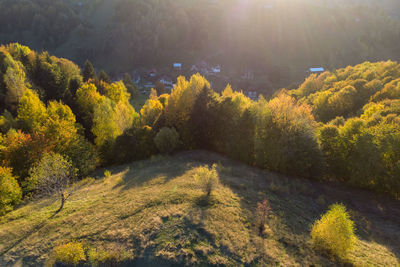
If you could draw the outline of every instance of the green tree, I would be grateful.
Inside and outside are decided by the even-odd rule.
[[[95,80],[96,80],[97,76],[94,68],[92,64],[89,60],[86,60],[82,74],[83,78],[83,81],[86,82],[90,80],[90,79]]]
[[[45,153],[39,162],[34,165],[30,170],[29,183],[33,186],[32,188],[37,195],[42,196],[48,196],[54,194],[58,194],[60,198],[61,203],[59,208],[56,212],[61,211],[69,195],[67,191],[68,186],[72,183],[74,179],[76,174],[76,170],[72,167],[72,163],[60,155],[52,153]]]
[[[12,210],[14,205],[18,204],[22,196],[21,189],[15,177],[14,177],[10,168],[0,167],[0,215],[4,215],[8,211]]]
[[[206,149],[210,149],[212,146],[213,133],[215,130],[216,124],[217,122],[215,117],[216,113],[216,109],[217,101],[216,94],[210,88],[205,86],[201,90],[195,101],[190,117],[189,121],[189,125],[190,129],[194,142],[194,147]]]
[[[131,76],[127,73],[126,72],[123,78],[123,82],[125,86],[126,87],[128,92],[130,93],[132,97],[136,97],[137,96],[139,92],[139,88],[138,88],[137,84],[132,81]]]
[[[117,137],[114,147],[113,158],[113,163],[122,163],[131,162],[135,160],[139,160],[147,158],[152,155],[157,153],[157,148],[155,147],[153,139],[154,139],[153,129],[147,125],[142,127],[133,127],[124,132],[121,136]]]
[[[311,113],[311,108],[306,105],[298,105],[293,98],[284,94],[280,94],[275,98],[268,102],[264,100],[259,101],[257,109],[256,138],[255,142],[256,152],[256,161],[258,165],[273,170],[288,174],[300,175],[306,177],[314,178],[320,175],[322,164],[322,155],[319,149],[316,136],[316,123]]]
[[[101,70],[99,74],[99,77],[98,77],[100,81],[102,81],[106,83],[111,83],[111,80],[107,73],[103,70]]]
[[[179,143],[179,135],[177,131],[173,128],[163,127],[157,134],[154,139],[154,142],[158,150],[162,153],[170,153],[172,152],[178,147]]]

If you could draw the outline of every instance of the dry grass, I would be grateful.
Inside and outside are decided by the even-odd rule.
[[[138,266],[177,263],[188,265],[214,264],[219,265],[247,265],[320,266],[343,265],[341,261],[314,251],[310,241],[310,225],[326,210],[325,206],[339,201],[346,204],[354,218],[359,238],[356,248],[348,257],[347,262],[359,266],[399,266],[400,250],[400,227],[398,223],[400,215],[398,202],[375,199],[368,193],[324,186],[307,181],[284,177],[236,163],[211,153],[198,151],[185,153],[172,157],[160,157],[110,169],[111,174],[105,179],[103,169],[93,175],[96,179],[88,179],[77,186],[61,213],[53,214],[58,207],[57,198],[37,201],[24,205],[0,219],[0,266],[19,263],[25,266],[35,266],[46,263],[56,245],[74,240],[88,247],[109,250],[123,250],[134,256],[135,260],[129,264]],[[218,163],[219,182],[211,195],[207,206],[198,204],[205,196],[194,177],[199,167]],[[267,234],[262,237],[258,235],[255,219],[256,205],[265,198],[272,206],[266,222]],[[321,197],[325,203],[318,203]]]

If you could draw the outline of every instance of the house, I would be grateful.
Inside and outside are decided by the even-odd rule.
[[[191,72],[198,72],[199,70],[199,69],[196,65],[192,65],[191,68]]]
[[[211,72],[217,74],[215,73],[220,73],[221,72],[221,68],[220,65],[218,65],[214,67],[211,67]]]
[[[176,70],[181,71],[182,69],[182,64],[180,63],[173,63],[173,69]]]
[[[246,93],[247,97],[248,97],[253,100],[258,100],[258,93],[255,91],[247,91]]]
[[[157,76],[157,70],[154,68],[150,70],[148,74],[149,77],[153,77]]]
[[[242,76],[242,79],[249,80],[254,80],[254,72],[249,70],[245,72],[244,72]]]
[[[172,88],[173,84],[173,81],[169,76],[165,75],[163,75],[160,79],[159,81],[163,84],[165,85],[163,86],[171,86]]]
[[[199,68],[200,73],[204,75],[209,73],[209,71],[210,67],[206,61],[203,60],[197,64],[198,70]]]
[[[135,75],[131,77],[133,78],[132,79],[134,83],[139,84],[139,83],[141,80],[141,76],[139,75]]]
[[[151,82],[147,82],[143,84],[143,87],[146,88],[154,88],[155,86],[155,84]]]
[[[322,67],[313,67],[315,68],[310,68],[309,71],[311,73],[316,73],[316,74],[324,72],[326,70]]]

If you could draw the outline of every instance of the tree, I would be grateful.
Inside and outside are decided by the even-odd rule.
[[[153,127],[154,124],[156,120],[161,114],[163,110],[163,106],[159,100],[157,99],[148,99],[145,104],[140,111],[141,116],[141,120],[144,125],[149,125],[147,126]]]
[[[6,55],[6,59],[5,61],[8,66],[5,73],[3,77],[4,84],[6,88],[5,104],[10,110],[15,112],[16,108],[18,105],[20,99],[28,88],[28,85],[26,81],[26,75],[22,64],[18,61],[13,60],[10,55]]]
[[[197,97],[193,107],[189,121],[190,129],[191,133],[193,137],[195,147],[207,149],[211,149],[212,137],[213,133],[216,129],[214,128],[216,127],[215,108],[217,104],[216,94],[210,88],[205,86],[202,89]]]
[[[285,94],[281,94],[267,103],[265,100],[259,101],[257,109],[256,138],[255,142],[256,154],[256,161],[258,165],[268,169],[292,175],[292,174],[315,178],[320,175],[322,164],[322,155],[319,149],[315,132],[316,123],[311,113],[311,108],[307,105],[298,105],[293,98]]]
[[[21,189],[16,179],[12,174],[12,169],[10,168],[0,167],[0,215],[2,215],[11,210],[12,210],[13,206],[17,204],[21,200],[22,194]]]
[[[111,83],[111,80],[107,73],[103,70],[101,70],[99,74],[99,80],[107,83]]]
[[[53,153],[45,153],[41,159],[36,165],[31,168],[29,180],[30,180],[34,191],[37,195],[42,196],[48,196],[56,193],[59,195],[61,203],[59,208],[56,212],[61,211],[66,201],[70,195],[66,191],[69,185],[71,184],[75,177],[76,171],[72,166],[72,163],[60,155]]]
[[[126,87],[128,92],[130,93],[132,97],[136,97],[138,95],[139,91],[139,89],[136,83],[133,82],[130,75],[127,73],[126,72],[123,78],[123,82]]]
[[[157,148],[155,147],[153,139],[154,139],[153,129],[147,125],[142,127],[133,127],[124,132],[121,136],[117,137],[114,147],[113,156],[113,163],[124,163],[147,158],[152,155],[157,153]]]
[[[96,76],[97,76],[94,68],[92,64],[89,60],[86,60],[85,64],[84,65],[84,69],[82,74],[84,82],[86,82],[90,80],[91,79],[96,80]]]
[[[47,116],[46,111],[46,107],[35,92],[31,90],[26,90],[20,101],[18,108],[18,114],[17,119],[20,124],[22,129],[29,132],[37,131],[42,125],[46,119]]]
[[[156,81],[155,84],[155,90],[157,91],[157,95],[161,95],[166,93],[166,89],[164,84],[162,82],[158,81]]]
[[[173,128],[163,127],[157,134],[154,139],[154,142],[156,146],[161,153],[170,153],[174,151],[177,147],[179,143],[179,135],[177,131]]]
[[[28,193],[29,189],[26,187],[29,187],[26,179],[29,173],[29,170],[33,164],[39,160],[44,152],[51,150],[46,141],[43,135],[25,133],[11,129],[4,137],[2,144],[0,147],[0,159],[5,166],[12,168],[13,172],[18,178],[19,184],[23,187],[24,193]]]

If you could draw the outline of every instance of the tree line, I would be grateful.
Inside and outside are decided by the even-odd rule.
[[[179,77],[172,93],[159,95],[154,89],[140,111],[135,111],[130,102],[136,93],[136,87],[128,77],[121,81],[112,83],[105,72],[97,73],[88,61],[83,70],[70,61],[52,56],[46,52],[38,53],[15,43],[0,48],[0,104],[2,115],[0,119],[0,164],[1,194],[0,209],[3,214],[23,198],[29,198],[47,191],[63,193],[59,188],[88,175],[97,167],[123,163],[145,158],[158,153],[172,153],[180,150],[205,149],[217,152],[252,165],[285,174],[320,180],[336,181],[389,194],[398,199],[400,191],[400,82],[400,64],[392,62],[365,63],[355,66],[311,76],[295,90],[282,90],[268,100],[262,97],[257,101],[252,101],[241,92],[235,91],[228,85],[221,93],[215,92],[205,78],[198,74],[189,78]]]

